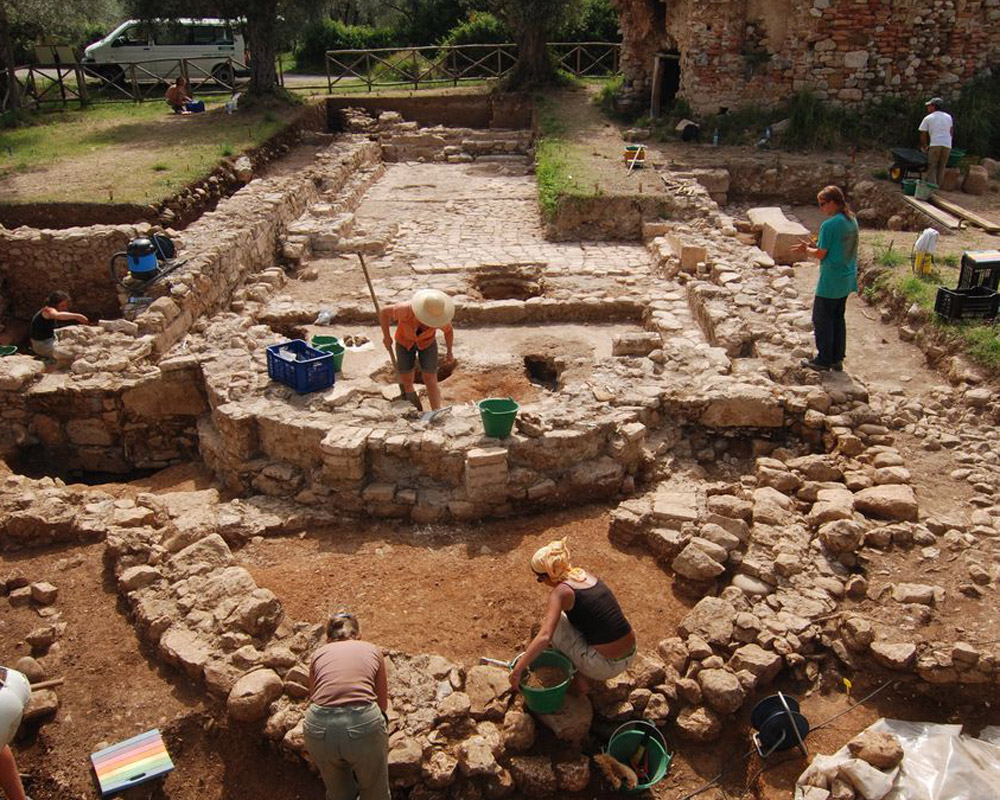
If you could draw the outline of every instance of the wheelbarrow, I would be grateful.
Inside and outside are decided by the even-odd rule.
[[[900,183],[912,175],[919,177],[927,170],[927,159],[925,154],[919,150],[910,148],[892,148],[890,151],[894,159],[893,163],[888,168],[888,174],[890,179],[895,182]]]

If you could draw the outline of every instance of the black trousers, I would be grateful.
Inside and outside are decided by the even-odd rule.
[[[847,297],[834,299],[815,296],[812,313],[815,340],[817,349],[816,362],[825,366],[829,366],[843,361],[846,353],[846,326],[845,317]]]

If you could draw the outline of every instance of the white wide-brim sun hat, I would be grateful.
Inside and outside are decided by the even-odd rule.
[[[416,292],[411,301],[411,306],[417,319],[424,325],[429,327],[440,328],[449,324],[454,316],[455,307],[453,299],[440,290],[430,289],[423,289]]]

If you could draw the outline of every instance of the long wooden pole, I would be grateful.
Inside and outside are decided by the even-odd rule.
[[[380,312],[380,308],[363,255],[359,250],[356,254],[359,259],[375,310],[377,323],[381,324]],[[398,384],[400,390],[401,396],[406,398],[415,406],[418,411],[423,411],[422,405],[416,392],[407,392],[401,381]],[[398,376],[398,368],[396,358],[391,346],[388,350],[391,363],[395,374]]]
[[[62,685],[64,681],[63,677],[58,679],[53,679],[31,684],[31,690],[32,692],[56,687]]]

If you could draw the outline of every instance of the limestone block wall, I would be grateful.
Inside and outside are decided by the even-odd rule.
[[[356,137],[349,137],[318,155],[316,167],[286,176],[255,180],[185,231],[179,256],[189,262],[156,286],[163,294],[133,320],[117,319],[103,326],[66,328],[54,353],[62,371],[45,374],[42,363],[22,355],[0,360],[0,412],[6,424],[0,427],[0,453],[10,457],[16,450],[41,452],[47,461],[68,470],[125,473],[137,468],[157,468],[197,456],[196,420],[208,409],[198,364],[182,355],[164,360],[161,354],[185,335],[197,319],[220,311],[249,277],[272,267],[283,230],[323,191],[335,193],[363,166],[380,163],[379,145]],[[0,241],[28,241],[40,249],[45,241],[65,241],[82,252],[107,238],[107,248],[119,247],[146,227],[100,227],[76,231],[16,231]],[[18,280],[31,273],[27,260],[19,261]],[[102,275],[108,284],[106,260]]]
[[[232,298],[233,293],[248,277],[274,264],[280,236],[290,223],[302,215],[307,206],[317,200],[321,191],[335,191],[363,165],[376,163],[381,156],[377,144],[354,138],[336,144],[317,156],[316,167],[291,177],[255,181],[194,223],[184,233],[184,248],[177,254],[179,258],[189,258],[188,262],[155,288],[166,300],[157,307],[152,306],[135,317],[140,333],[154,335],[156,352],[165,352],[187,332],[194,320],[224,309]]]
[[[109,262],[112,254],[123,250],[130,239],[149,234],[150,226],[144,223],[137,225],[100,225],[83,228],[49,229],[20,228],[9,230],[0,227],[0,276],[6,285],[6,293],[9,304],[8,312],[21,319],[28,319],[43,305],[48,294],[55,289],[64,289],[72,295],[74,308],[91,318],[113,319],[122,316],[116,289],[109,276]]]
[[[44,373],[43,363],[26,356],[14,356],[0,361],[0,390],[5,424],[0,439],[0,454],[11,458],[21,449],[23,459],[37,457],[66,471],[126,473],[134,469],[154,469],[197,456],[196,420],[207,408],[198,372],[179,362],[150,368],[140,377],[115,380],[106,375],[86,376],[70,373]]]
[[[751,104],[774,105],[800,89],[812,88],[819,97],[847,105],[889,96],[947,95],[1000,59],[1000,7],[996,0],[942,0],[933,4],[909,0],[874,0],[860,4],[851,0],[813,0],[804,4],[783,0],[683,0],[665,5],[656,0],[615,0],[621,15],[624,44],[621,62],[627,81],[629,99],[640,108],[648,108],[655,53],[668,50],[679,54],[680,94],[700,114]]]

